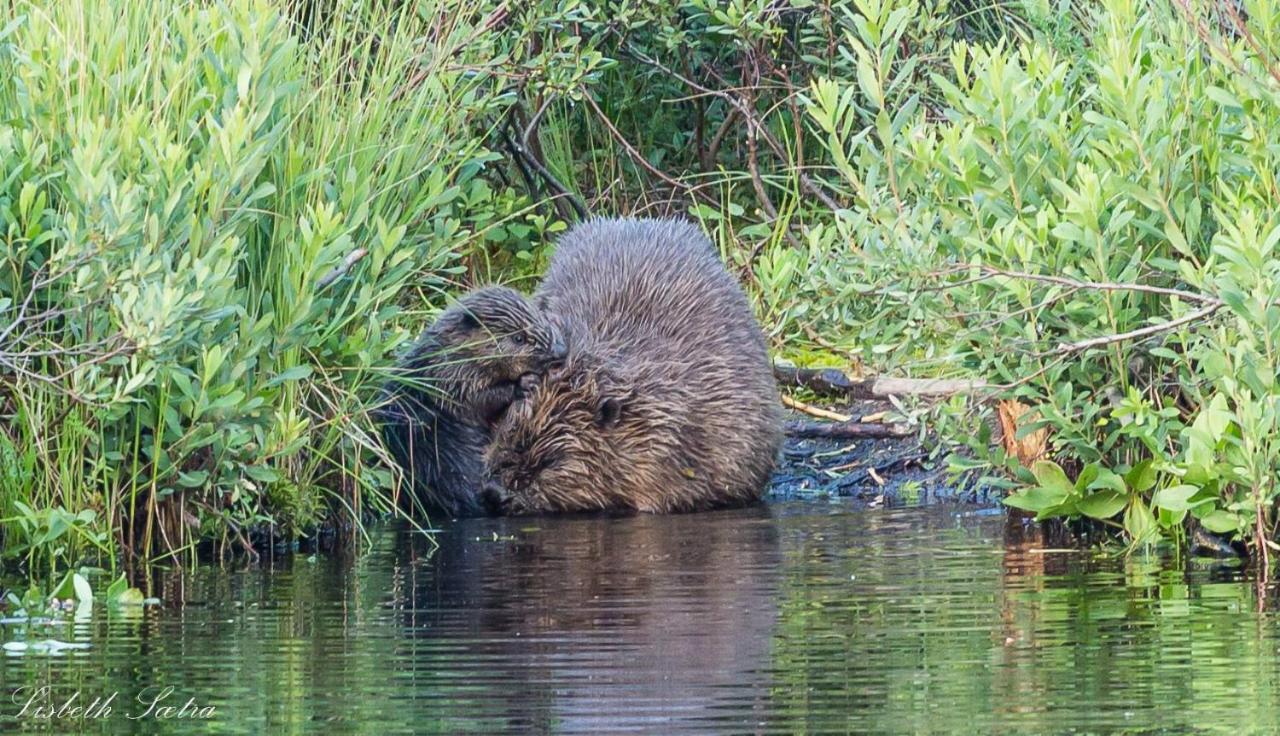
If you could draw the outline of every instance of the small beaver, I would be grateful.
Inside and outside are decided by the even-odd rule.
[[[759,498],[777,460],[783,440],[781,408],[764,338],[743,292],[723,266],[709,240],[694,226],[674,220],[598,219],[582,223],[563,236],[534,301],[563,326],[571,348],[565,364],[532,387],[497,424],[486,457],[485,504],[491,512],[512,514],[613,509],[655,512],[686,511],[749,503]]]
[[[479,512],[477,500],[482,478],[482,455],[493,425],[531,380],[567,354],[562,332],[522,294],[506,287],[488,286],[468,293],[443,312],[410,349],[400,364],[400,373],[383,388],[381,405],[373,411],[388,449],[408,475],[413,488],[425,505],[456,516]]]

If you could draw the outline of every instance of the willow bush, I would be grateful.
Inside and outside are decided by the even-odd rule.
[[[920,7],[905,2],[882,6],[848,42],[860,64],[859,80],[815,79],[807,96],[847,202],[816,241],[799,301],[820,305],[830,325],[853,326],[865,341],[899,360],[982,377],[997,385],[994,394],[1030,405],[1039,419],[1020,431],[1049,428],[1049,455],[1025,469],[992,445],[990,433],[961,421],[940,425],[955,438],[971,437],[956,466],[1011,469],[1026,486],[1007,500],[1044,518],[1086,516],[1119,524],[1133,541],[1149,540],[1163,528],[1177,535],[1190,523],[1260,541],[1274,535],[1280,393],[1276,348],[1280,343],[1280,216],[1276,212],[1280,113],[1280,9],[1272,2],[1246,2],[1239,11],[1128,0],[1106,0],[1081,23],[1079,52],[1067,53],[1040,34],[996,45],[956,43],[947,54],[948,67],[929,76],[934,101],[899,80],[908,63],[893,54]],[[831,300],[826,280],[855,284],[861,298]]]
[[[358,522],[364,512],[391,509],[394,484],[363,411],[368,391],[427,308],[461,270],[476,233],[510,214],[513,203],[497,201],[479,174],[493,157],[477,134],[498,97],[473,65],[494,55],[472,8],[447,0],[385,10],[382,3],[338,2],[304,34],[279,4],[261,1],[121,3],[104,0],[12,3],[0,37],[0,412],[0,515],[9,552],[66,559],[93,547],[153,559],[189,549],[202,538],[246,544],[251,530],[273,527],[286,539],[328,517]]]

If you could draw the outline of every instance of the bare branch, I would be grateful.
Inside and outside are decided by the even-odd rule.
[[[1072,343],[1065,343],[1058,346],[1053,352],[1057,354],[1066,355],[1105,345],[1148,337],[1175,329],[1179,327],[1206,319],[1226,305],[1219,301],[1170,321],[1125,332],[1101,336]]]
[[[323,289],[335,281],[346,273],[359,261],[368,253],[367,249],[363,248],[358,248],[346,256],[343,261],[321,277],[318,281],[315,287],[317,291]]]
[[[1180,289],[1131,283],[1083,281],[1067,277],[1004,270],[984,265],[963,265],[932,274],[937,277],[977,269],[984,275],[951,284],[943,284],[936,288],[948,289],[979,282],[996,277],[1001,277],[1050,283],[1078,290],[1111,291],[1128,291],[1177,297],[1188,301],[1207,305],[1211,304],[1220,306],[1224,303],[1216,297]]]

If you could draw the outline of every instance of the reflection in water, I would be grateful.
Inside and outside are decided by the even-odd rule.
[[[1269,732],[1280,719],[1276,630],[1273,612],[1257,613],[1255,590],[1232,568],[1205,569],[1192,562],[1063,551],[1037,529],[988,510],[953,508],[852,511],[828,504],[798,503],[688,516],[474,520],[448,526],[437,550],[420,538],[392,529],[375,537],[374,549],[353,558],[293,556],[241,570],[208,568],[164,579],[160,592],[171,605],[129,618],[105,616],[57,631],[56,638],[89,642],[92,648],[56,656],[0,655],[0,731],[120,733],[221,733],[690,732],[921,732],[1204,731]],[[86,723],[18,721],[11,696],[49,685],[54,702],[119,693],[113,717]],[[126,720],[142,689],[168,686],[177,706],[189,698],[218,709],[212,722]]]
[[[665,517],[643,516],[616,519],[514,520],[476,525],[466,524],[446,538],[418,575],[430,583],[407,590],[405,620],[417,652],[451,653],[447,664],[421,670],[418,686],[431,693],[439,683],[469,681],[476,685],[465,702],[439,703],[440,711],[462,716],[488,712],[497,703],[505,707],[499,719],[504,725],[542,730],[554,727],[592,732],[619,725],[653,731],[676,721],[687,723],[709,720],[745,725],[768,696],[768,651],[775,615],[775,574],[780,561],[776,528],[766,508],[716,513],[717,524],[695,515]]]

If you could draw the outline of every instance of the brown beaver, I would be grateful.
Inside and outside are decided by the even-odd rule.
[[[405,471],[418,498],[427,506],[456,516],[479,512],[478,495],[482,478],[482,455],[493,425],[521,391],[521,385],[567,355],[562,332],[535,305],[519,292],[505,287],[489,286],[468,293],[443,312],[403,357],[396,377],[383,387],[381,403],[374,411],[387,448]]]
[[[485,504],[492,512],[513,514],[610,509],[670,512],[743,504],[758,499],[774,467],[783,440],[781,407],[763,335],[739,286],[723,266],[707,237],[691,225],[674,220],[598,219],[581,224],[563,235],[535,301],[564,328],[571,349],[565,366],[531,387],[497,425],[486,458]]]

